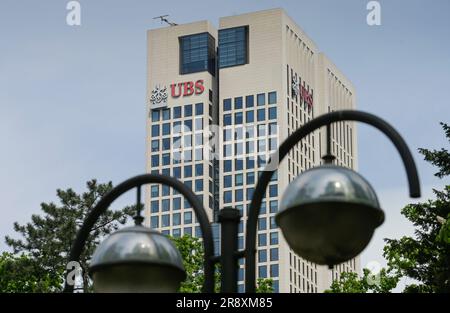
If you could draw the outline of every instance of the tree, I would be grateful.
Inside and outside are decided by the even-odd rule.
[[[413,279],[418,282],[405,287],[405,292],[450,292],[450,185],[446,185],[442,191],[433,189],[436,199],[421,203],[411,204],[402,209],[402,213],[416,228],[414,237],[405,236],[398,240],[390,239],[384,239],[387,243],[383,254],[388,261],[388,265],[396,274]],[[441,179],[450,175],[450,154],[447,149],[435,150],[431,151],[423,148],[418,151],[424,155],[424,159],[439,168],[435,175]],[[447,124],[441,123],[448,141],[450,142],[450,128]]]
[[[176,238],[175,237],[171,237],[179,251],[182,257],[187,276],[186,280],[182,283],[179,291],[187,293],[198,293],[202,291],[202,287],[204,280],[203,269],[204,253],[203,246],[200,239],[186,235]],[[269,293],[273,292],[273,279],[267,279],[259,278],[257,284],[257,288],[256,292],[261,293]],[[219,268],[217,266],[215,276],[215,289],[218,293],[220,289],[220,275]]]
[[[62,283],[62,273],[47,272],[34,260],[25,255],[15,256],[10,253],[5,252],[0,255],[0,292],[10,293],[15,292],[25,293],[26,292],[53,292],[59,290]]]
[[[98,184],[95,179],[87,182],[87,191],[80,195],[71,189],[64,190],[58,189],[57,194],[60,204],[50,203],[41,203],[42,215],[33,214],[29,223],[21,225],[15,221],[14,230],[21,235],[19,240],[6,236],[6,242],[13,250],[14,254],[23,254],[26,259],[15,259],[17,274],[22,273],[23,279],[35,277],[35,274],[44,273],[56,273],[62,277],[66,266],[69,252],[78,230],[89,213],[103,196],[112,189],[112,183]],[[109,210],[101,216],[89,236],[80,259],[80,264],[83,271],[83,289],[88,292],[89,280],[87,273],[87,265],[96,247],[103,238],[117,229],[119,225],[126,223],[127,217],[133,214],[134,207],[128,207],[114,212]],[[28,261],[34,263],[35,267],[26,266]],[[40,271],[35,272],[37,263]],[[61,289],[62,285],[58,288],[51,291],[57,291]],[[45,278],[45,276],[36,277]]]
[[[324,291],[328,293],[390,293],[397,285],[399,280],[399,276],[391,275],[384,267],[378,274],[372,274],[369,269],[365,268],[363,271],[363,276],[359,277],[357,273],[353,272],[345,272],[341,274],[339,280],[334,280],[331,285],[329,290]]]
[[[415,227],[415,237],[405,236],[399,239],[385,239],[385,244],[383,256],[388,260],[388,268],[381,271],[379,280],[380,284],[373,287],[367,284],[370,273],[365,270],[362,278],[358,278],[357,273],[343,273],[338,281],[333,282],[330,292],[388,292],[394,288],[400,278],[406,277],[414,280],[418,283],[407,285],[404,292],[450,292],[450,185],[446,185],[442,191],[433,189],[436,199],[421,203],[407,205],[401,212]],[[435,150],[420,148],[419,152],[423,155],[425,160],[438,167],[435,177],[443,178],[450,175],[450,154],[447,149]],[[450,143],[450,128],[447,124],[441,123],[447,138]]]

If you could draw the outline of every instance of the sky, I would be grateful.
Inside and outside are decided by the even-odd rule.
[[[111,181],[115,184],[145,171],[146,71],[146,30],[164,26],[152,18],[167,13],[170,20],[180,24],[207,19],[217,26],[220,17],[273,8],[283,8],[352,82],[356,88],[357,108],[377,115],[392,124],[405,139],[414,155],[421,181],[423,199],[409,199],[406,176],[399,156],[389,140],[381,133],[368,126],[358,125],[359,172],[375,187],[387,220],[376,232],[371,242],[361,256],[361,265],[385,264],[382,254],[383,238],[396,238],[412,234],[413,228],[399,211],[406,204],[433,197],[432,188],[441,188],[446,182],[433,176],[435,169],[423,160],[416,148],[439,148],[447,146],[439,121],[450,123],[449,89],[450,85],[450,0],[381,1],[381,26],[369,26],[366,21],[368,0],[324,0],[298,1],[241,0],[215,1],[155,1],[81,0],[81,26],[69,26],[66,22],[68,0],[31,1],[1,0],[0,5],[0,208],[0,251],[8,249],[2,237],[13,234],[13,221],[24,223],[40,211],[40,203],[57,200],[56,189],[72,188],[79,192],[85,191],[85,182],[95,177],[101,182]]]

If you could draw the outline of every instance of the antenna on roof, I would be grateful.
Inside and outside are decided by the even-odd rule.
[[[152,19],[160,19],[161,23],[165,22],[166,23],[171,26],[174,26],[179,25],[173,22],[170,22],[166,17],[170,16],[168,15],[162,15],[160,16],[155,17]]]

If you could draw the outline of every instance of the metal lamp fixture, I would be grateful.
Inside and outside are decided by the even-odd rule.
[[[319,264],[332,266],[354,258],[367,246],[375,230],[384,221],[384,213],[379,207],[379,203],[375,192],[368,182],[359,174],[347,168],[331,165],[323,165],[304,172],[289,184],[280,202],[279,212],[276,217],[276,221],[290,247],[300,256],[309,261]]]
[[[246,225],[245,250],[238,250],[239,209],[223,208],[218,215],[221,232],[221,251],[219,256],[214,255],[214,243],[211,225],[204,206],[191,189],[177,179],[159,174],[147,174],[134,177],[120,184],[103,197],[86,218],[71,248],[69,261],[79,261],[89,235],[99,218],[118,197],[133,188],[137,188],[137,213],[135,217],[136,226],[124,228],[110,235],[96,250],[90,263],[90,272],[96,292],[175,292],[186,276],[180,254],[168,238],[157,232],[142,226],[141,186],[148,184],[162,184],[173,188],[186,198],[197,217],[203,239],[204,255],[203,271],[204,275],[203,292],[214,292],[214,273],[216,264],[221,263],[221,292],[237,292],[238,259],[245,259],[245,292],[256,292],[256,243],[258,218],[265,192],[276,169],[267,166],[259,177],[250,203]],[[290,183],[281,199],[276,221],[290,247],[300,256],[309,261],[331,267],[356,257],[368,244],[375,230],[385,219],[374,190],[364,178],[350,169],[332,165],[333,158],[330,147],[330,124],[344,121],[358,121],[374,126],[388,137],[397,149],[405,167],[411,197],[420,197],[420,186],[416,167],[412,155],[403,139],[392,126],[372,114],[352,110],[332,112],[322,115],[305,124],[289,136],[271,157],[281,163],[291,149],[311,133],[322,127],[327,126],[327,154],[322,157],[325,165],[313,168],[303,173]],[[66,279],[65,292],[73,292],[74,287]]]
[[[176,292],[179,288],[180,284],[186,277],[181,256],[174,244],[164,235],[143,226],[137,225],[119,230],[111,235],[99,245],[93,255],[90,265],[90,274],[93,279],[95,292]]]

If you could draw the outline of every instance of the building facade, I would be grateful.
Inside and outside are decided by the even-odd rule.
[[[239,232],[239,248],[244,249],[245,223],[248,209],[259,173],[266,167],[268,158],[288,135],[313,118],[330,111],[355,108],[355,92],[353,86],[281,8],[221,18],[218,31],[207,21],[167,27],[148,31],[148,68],[147,170],[176,177],[192,188],[204,204],[211,221],[215,222],[219,208],[230,206],[240,209],[242,216]],[[359,257],[338,266],[332,270],[306,261],[298,257],[290,250],[274,220],[280,198],[288,184],[303,171],[321,164],[326,145],[324,129],[309,136],[291,152],[280,165],[268,188],[258,222],[257,277],[272,277],[276,292],[322,292],[343,271],[359,271]],[[201,237],[199,226],[190,205],[166,186],[149,186],[146,195],[146,222],[151,227],[173,236],[190,235]],[[335,123],[332,128],[332,151],[336,158],[335,163],[353,169],[357,168],[356,128],[353,122]],[[244,291],[244,269],[241,261],[239,273],[239,291]],[[219,247],[219,227],[214,223],[213,230],[217,247]]]

